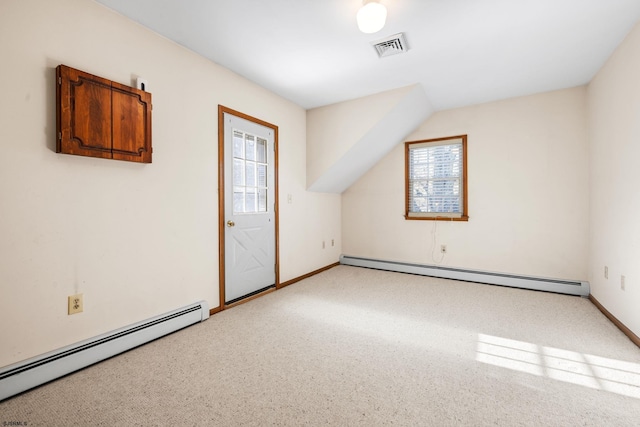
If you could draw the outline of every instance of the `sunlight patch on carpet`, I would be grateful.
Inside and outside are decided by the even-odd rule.
[[[545,346],[483,334],[478,334],[476,361],[533,375],[546,377],[560,381],[640,399],[640,364],[628,362]]]

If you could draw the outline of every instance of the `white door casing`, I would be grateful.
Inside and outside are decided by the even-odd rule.
[[[274,130],[265,126],[225,112],[224,117],[224,232],[225,262],[224,298],[225,304],[276,284],[275,211],[275,159]]]

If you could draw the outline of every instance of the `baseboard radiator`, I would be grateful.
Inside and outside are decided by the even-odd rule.
[[[443,278],[480,283],[527,289],[551,292],[586,297],[590,294],[589,282],[544,278],[478,271],[447,267],[379,260],[341,255],[340,264],[383,270]]]
[[[0,370],[0,401],[17,394],[103,360],[193,324],[206,320],[209,316],[209,309],[206,301],[201,301],[102,335],[11,365]]]

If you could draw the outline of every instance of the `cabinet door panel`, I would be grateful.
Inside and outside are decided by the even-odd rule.
[[[111,82],[102,78],[67,67],[61,66],[59,70],[59,87],[61,98],[59,117],[59,126],[60,132],[57,151],[63,153],[96,157],[111,158],[111,141],[112,137],[111,120]]]
[[[151,149],[150,145],[151,137],[151,94],[146,92],[113,83],[112,98],[113,126],[113,159],[151,163]]]
[[[57,136],[56,151],[62,153],[147,163],[151,163],[152,152],[151,141],[151,94],[147,92],[130,87],[63,65],[59,65],[56,72],[57,78],[57,102],[56,106]]]

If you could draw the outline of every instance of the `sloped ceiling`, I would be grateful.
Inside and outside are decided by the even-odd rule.
[[[308,111],[307,116],[307,189],[315,192],[342,193],[402,141],[434,112],[420,84],[413,86],[331,105]]]
[[[288,99],[307,109],[339,102],[414,84],[421,84],[432,106],[438,110],[581,85],[589,82],[640,17],[640,0],[380,0],[388,9],[387,26],[377,34],[369,35],[358,32],[355,16],[363,0],[97,0],[174,41]],[[379,59],[369,42],[403,31],[411,50],[406,54]]]

